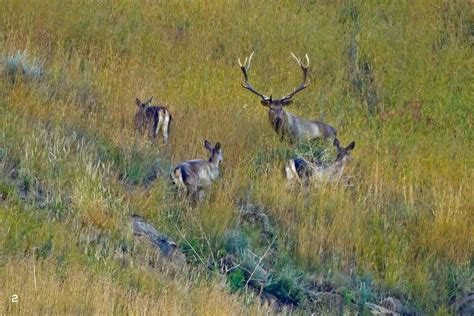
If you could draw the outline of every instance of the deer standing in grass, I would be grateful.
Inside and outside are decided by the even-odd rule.
[[[244,88],[257,95],[261,98],[261,104],[269,109],[269,119],[273,129],[280,135],[281,139],[287,139],[292,143],[304,140],[310,140],[318,138],[325,140],[329,138],[336,138],[336,129],[330,125],[319,121],[313,121],[304,119],[284,110],[283,107],[291,104],[294,95],[308,87],[310,81],[307,77],[309,66],[309,59],[306,53],[306,64],[303,63],[301,59],[297,58],[293,53],[291,54],[295,59],[302,70],[303,74],[303,82],[290,93],[279,99],[273,99],[272,96],[267,96],[255,90],[249,82],[248,73],[253,53],[246,59],[243,64],[238,60],[241,69],[245,80],[242,84]]]
[[[148,130],[148,134],[153,143],[156,143],[160,129],[162,132],[163,138],[165,144],[168,144],[169,138],[169,131],[172,118],[171,114],[167,108],[163,106],[154,106],[150,105],[152,101],[153,96],[146,101],[142,103],[137,97],[135,101],[138,109],[135,115],[135,126],[136,130],[142,137]]]
[[[170,176],[173,183],[181,190],[185,192],[187,196],[197,197],[201,201],[203,197],[203,190],[210,188],[211,184],[219,177],[219,168],[223,158],[221,145],[219,142],[213,147],[209,141],[205,140],[204,145],[206,149],[211,153],[208,161],[199,159],[186,161],[177,165]]]
[[[310,180],[316,180],[320,182],[337,182],[341,179],[347,162],[351,161],[353,159],[350,155],[355,146],[355,141],[351,142],[347,147],[341,147],[339,140],[335,137],[334,144],[337,150],[337,155],[334,161],[328,165],[325,165],[319,162],[316,163],[308,161],[302,158],[291,159],[286,162],[285,167],[285,172],[287,180],[290,181],[299,180],[306,184],[308,184]]]

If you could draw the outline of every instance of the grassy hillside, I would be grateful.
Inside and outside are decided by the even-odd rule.
[[[469,1],[304,1],[95,1],[0,1],[0,299],[0,313],[70,313],[255,314],[276,311],[279,306],[258,303],[257,293],[246,289],[241,270],[226,277],[218,272],[219,260],[237,248],[249,248],[259,259],[271,248],[272,252],[263,259],[286,298],[291,297],[304,313],[297,285],[307,277],[328,281],[345,300],[345,312],[366,312],[365,304],[391,295],[422,312],[444,314],[453,302],[473,290],[474,219],[473,170],[472,16]],[[355,183],[351,189],[327,186],[289,192],[282,175],[282,158],[293,153],[292,147],[278,140],[257,97],[241,88],[242,75],[236,61],[255,51],[250,76],[253,86],[269,94],[283,96],[301,81],[301,74],[290,54],[309,55],[311,84],[288,109],[292,113],[329,122],[336,127],[342,144],[355,140],[354,159],[348,171]],[[224,154],[223,173],[205,202],[194,208],[175,198],[167,178],[173,164],[186,159],[207,157],[203,139],[221,142]],[[168,106],[174,118],[169,149],[136,139],[133,125],[134,99],[151,97]],[[138,214],[175,240],[187,256],[188,266],[183,270],[165,262],[151,266],[149,250],[132,236],[128,223],[131,214]],[[238,201],[262,206],[274,229],[274,239],[261,237],[262,230],[240,220]],[[19,294],[19,304],[9,302],[12,294]]]

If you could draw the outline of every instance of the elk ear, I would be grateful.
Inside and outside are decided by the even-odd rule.
[[[288,99],[290,100],[285,100],[282,102],[282,106],[286,106],[291,104],[293,101],[294,100]]]
[[[204,145],[206,149],[212,153],[213,149],[211,143],[207,140],[205,140]]]
[[[135,102],[138,107],[140,108],[142,105],[141,101],[137,98],[136,98]]]
[[[219,143],[217,143],[214,148],[216,150],[220,150],[221,148],[221,144]]]
[[[335,147],[336,147],[339,152],[340,150],[340,143],[338,139],[336,138],[335,138],[333,143]]]
[[[355,141],[351,142],[346,148],[346,150],[350,151],[354,149],[355,145]]]

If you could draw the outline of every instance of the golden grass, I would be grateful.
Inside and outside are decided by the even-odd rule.
[[[69,264],[66,269],[58,269],[55,262],[45,261],[36,261],[31,259],[7,260],[0,272],[2,280],[0,311],[7,314],[70,314],[105,315],[119,314],[162,315],[181,315],[185,314],[206,315],[219,315],[264,314],[269,307],[265,305],[255,305],[249,309],[242,306],[237,296],[229,296],[224,284],[199,282],[195,284],[191,281],[174,280],[170,282],[162,281],[155,293],[144,294],[132,289],[126,289],[112,282],[107,278],[89,273],[81,265]],[[13,294],[18,298],[18,302],[11,302]]]
[[[135,142],[133,128],[134,98],[152,96],[169,106],[174,118],[171,134],[171,160],[175,163],[190,158],[206,158],[203,139],[222,143],[224,153],[223,176],[211,193],[206,203],[181,215],[184,229],[191,233],[196,222],[218,244],[223,233],[236,222],[234,199],[249,194],[253,201],[263,204],[277,224],[282,251],[289,253],[297,263],[308,269],[324,266],[350,273],[368,273],[374,276],[380,286],[404,293],[412,303],[430,312],[442,307],[467,283],[465,279],[455,288],[449,284],[451,269],[460,269],[472,276],[472,256],[474,252],[473,214],[472,103],[469,83],[472,48],[463,33],[467,2],[421,1],[375,4],[376,3],[309,1],[279,3],[235,1],[98,2],[89,4],[54,1],[23,2],[1,1],[0,30],[5,36],[0,42],[1,53],[8,54],[27,49],[30,55],[43,59],[49,74],[47,81],[36,86],[26,83],[11,84],[1,80],[2,128],[8,136],[3,146],[13,149],[25,173],[36,175],[52,187],[72,196],[72,206],[83,222],[107,230],[118,230],[123,219],[131,213],[138,213],[158,223],[169,224],[168,215],[183,208],[167,194],[167,179],[160,178],[149,187],[130,188],[121,185],[112,162],[96,160],[94,136],[128,154],[134,145],[145,155],[160,157],[163,148]],[[336,126],[342,142],[357,141],[350,172],[354,176],[355,186],[348,190],[324,186],[309,193],[290,191],[284,186],[279,161],[271,161],[269,174],[255,173],[255,157],[271,150],[284,148],[266,121],[266,114],[257,99],[238,86],[242,78],[235,61],[254,50],[255,55],[250,73],[252,84],[267,93],[284,94],[300,81],[299,72],[288,54],[293,50],[298,56],[308,51],[311,61],[311,87],[296,97],[289,111],[307,117],[322,118]],[[355,26],[344,13],[352,3],[358,8],[360,28],[357,36],[360,59],[369,60],[374,69],[381,111],[401,113],[383,121],[367,117],[366,106],[349,93],[347,50]],[[96,288],[87,286],[88,271],[77,271],[92,308],[109,284],[106,278]],[[92,136],[81,148],[68,147],[70,129]],[[419,99],[423,104],[420,121],[404,109],[407,103]],[[223,301],[218,304],[191,304],[193,308],[217,312],[234,304]],[[137,313],[148,312],[134,304],[131,297],[118,311]],[[167,296],[163,311],[180,312],[181,305]],[[220,300],[217,289],[210,286],[199,297]],[[114,311],[114,297],[106,296],[106,311]],[[33,302],[49,307],[46,296],[40,296]],[[139,297],[146,307],[157,298]],[[116,292],[118,297],[129,298],[126,293]],[[12,277],[11,284],[22,284]]]

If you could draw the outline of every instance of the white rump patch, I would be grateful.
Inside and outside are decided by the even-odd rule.
[[[285,172],[287,180],[290,181],[296,178],[299,178],[295,165],[294,161],[293,159],[289,159],[285,165]]]

